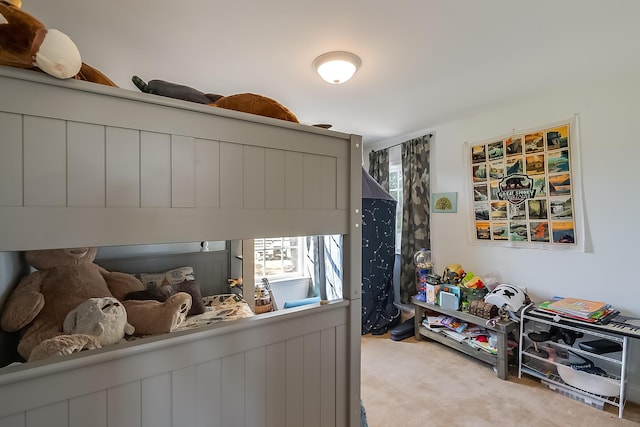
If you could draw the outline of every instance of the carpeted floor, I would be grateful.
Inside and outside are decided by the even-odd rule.
[[[417,341],[412,337],[402,341],[392,341],[388,334],[380,336],[366,335],[361,337],[362,349],[362,383],[361,394],[369,427],[410,427],[414,426],[451,427],[539,426],[578,427],[640,426],[640,405],[627,403],[622,420],[618,418],[618,408],[607,404],[603,410],[596,409],[550,390],[541,385],[539,380],[529,377],[517,378],[517,367],[511,367],[512,376],[505,382],[497,378],[491,366],[435,342]]]

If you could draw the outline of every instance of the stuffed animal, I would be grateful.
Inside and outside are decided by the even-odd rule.
[[[101,348],[98,338],[94,336],[85,334],[75,334],[71,335],[59,335],[44,341],[36,346],[31,352],[28,361],[31,362],[46,359],[51,357],[68,355],[79,352],[89,350]]]
[[[105,346],[119,343],[124,339],[125,335],[132,335],[136,329],[127,322],[127,313],[124,307],[117,299],[110,297],[103,298],[91,298],[84,302],[67,314],[63,324],[63,331],[67,334],[86,334],[96,336],[99,341],[101,346]]]
[[[153,287],[143,291],[136,291],[125,295],[124,299],[125,301],[134,300],[153,300],[161,302],[165,301],[173,295],[179,292],[185,292],[191,295],[192,303],[191,308],[187,314],[189,316],[201,314],[205,312],[205,308],[199,285],[195,280],[185,280],[179,283],[162,285],[162,286]],[[127,302],[127,304],[132,304],[131,302]]]
[[[20,68],[39,70],[61,79],[72,78],[117,87],[117,85],[101,72],[82,61],[80,53],[76,45],[67,35],[56,29],[47,29],[45,25],[21,9],[21,0],[0,0],[0,64]],[[135,75],[132,80],[141,91],[209,105],[298,123],[296,116],[287,108],[275,100],[261,95],[245,93],[228,96],[205,94],[190,87],[160,80],[152,80],[147,84]],[[331,125],[320,124],[319,127],[328,128]]]
[[[87,334],[72,334],[63,339],[58,337],[65,334],[63,327],[66,315],[90,298],[114,297],[118,299],[131,292],[143,290],[144,286],[134,275],[118,272],[110,272],[93,262],[97,252],[96,248],[76,248],[26,251],[26,261],[37,270],[24,277],[10,295],[1,312],[0,327],[7,332],[20,332],[21,336],[18,346],[18,352],[24,359],[29,360],[32,352],[36,347],[47,340],[56,337],[53,341],[45,344],[50,347],[45,353],[52,354],[64,354],[85,349],[95,348],[100,343],[94,336]],[[142,335],[152,335],[170,332],[182,323],[191,307],[191,296],[186,293],[176,293],[162,303],[155,301],[127,301],[122,303],[126,310],[128,319],[135,329],[136,333]]]
[[[218,99],[222,98],[222,95],[214,94],[206,94],[196,89],[187,86],[158,79],[151,80],[146,82],[139,77],[134,75],[131,80],[137,88],[142,92],[164,96],[182,100],[204,104],[208,104],[216,102]]]
[[[188,86],[183,85],[162,80],[152,80],[146,83],[139,76],[133,76],[132,81],[142,92],[210,105],[210,106],[223,108],[294,122],[299,123],[297,117],[287,108],[276,100],[261,95],[250,93],[244,93],[227,96],[212,94],[206,94]]]
[[[243,93],[222,97],[210,106],[212,106],[250,113],[292,122],[299,123],[297,118],[287,107],[272,99],[261,95],[250,93]]]
[[[73,78],[112,86],[116,86],[108,77],[94,68],[82,62],[80,53],[74,42],[64,33],[55,29],[47,29],[43,23],[21,9],[21,0],[0,0],[0,64],[19,68],[40,70],[48,74],[61,79]]]
[[[135,329],[127,321],[127,316],[123,305],[114,298],[107,297],[105,298],[91,298],[78,306],[67,315],[64,322],[63,329],[66,335],[61,335],[45,340],[34,348],[29,357],[29,361],[41,360],[54,356],[60,356],[86,350],[98,348],[120,342],[124,339],[125,334],[132,335]]]
[[[54,29],[47,29],[44,24],[20,9],[20,3],[11,4],[7,1],[0,1],[0,64],[21,68],[31,68],[35,66],[47,73],[61,79],[71,78],[79,72],[82,63],[80,54],[75,44],[66,34]]]

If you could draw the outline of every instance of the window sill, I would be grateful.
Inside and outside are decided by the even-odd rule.
[[[279,308],[282,307],[286,301],[292,301],[306,298],[310,296],[311,285],[311,281],[309,277],[302,277],[298,276],[298,277],[269,280],[274,297]]]

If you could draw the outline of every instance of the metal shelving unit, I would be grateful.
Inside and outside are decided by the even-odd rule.
[[[612,331],[603,331],[594,326],[583,322],[564,319],[557,321],[552,317],[538,314],[529,309],[525,309],[522,313],[520,326],[519,365],[519,377],[525,374],[538,378],[563,390],[567,391],[569,395],[583,396],[586,400],[604,403],[618,407],[619,417],[622,418],[625,402],[626,374],[628,360],[628,336]],[[558,372],[557,365],[571,365],[569,358],[570,352],[593,362],[595,366],[605,370],[607,374],[590,374],[598,377],[602,377],[618,385],[619,390],[616,395],[602,395],[578,388],[564,381]],[[527,334],[534,332],[549,331],[551,327],[557,327],[564,331],[571,331],[576,335],[581,335],[571,346],[567,343],[550,340],[535,343]],[[578,343],[599,339],[604,339],[621,345],[621,351],[601,354],[579,348]]]

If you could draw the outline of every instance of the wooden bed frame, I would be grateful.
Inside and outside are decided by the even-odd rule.
[[[360,425],[361,137],[317,128],[79,81],[59,80],[37,72],[0,67],[0,250],[12,253],[32,249],[149,244],[244,239],[263,237],[344,234],[344,299],[326,305],[298,308],[135,341],[52,360],[10,366],[0,369],[0,426],[277,426],[355,426]],[[253,277],[251,262],[245,262],[244,277]]]

